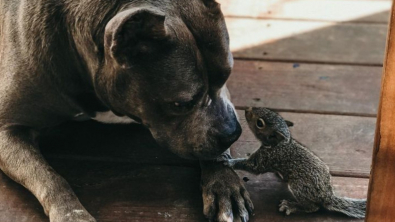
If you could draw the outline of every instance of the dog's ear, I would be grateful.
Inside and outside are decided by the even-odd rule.
[[[165,23],[165,16],[163,13],[149,9],[129,9],[119,13],[110,20],[106,26],[105,31],[105,48],[115,60],[122,65],[128,61],[126,60],[143,53],[147,53],[154,49],[153,43],[163,40],[167,38]]]
[[[206,7],[211,8],[217,8],[219,7],[219,3],[216,2],[216,0],[203,0],[203,4],[204,3]]]
[[[294,123],[290,121],[286,120],[285,121],[288,127],[290,127],[294,126]]]

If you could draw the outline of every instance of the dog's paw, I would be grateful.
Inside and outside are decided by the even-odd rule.
[[[228,222],[248,222],[250,217],[253,213],[254,208],[248,192],[236,173],[232,169],[224,167],[214,169],[210,172],[202,174],[202,183],[204,214],[209,221]]]
[[[50,222],[96,222],[96,220],[84,209],[75,209],[73,210],[68,211],[70,212],[56,211],[50,214]]]
[[[290,202],[286,200],[282,200],[279,206],[279,211],[281,212],[285,212],[286,215],[291,215],[289,214],[293,213],[297,212],[297,208]]]

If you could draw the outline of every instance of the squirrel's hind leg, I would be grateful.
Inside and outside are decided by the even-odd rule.
[[[312,213],[317,211],[321,208],[319,206],[313,203],[305,203],[302,205],[301,203],[294,201],[284,200],[280,203],[279,207],[279,211],[281,212],[285,212],[287,214],[285,215],[290,215],[292,213],[304,212],[305,213]]]

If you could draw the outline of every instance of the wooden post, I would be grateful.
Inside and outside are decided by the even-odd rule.
[[[381,95],[377,123],[371,175],[369,187],[368,201],[366,222],[388,222],[395,221],[395,6],[393,1],[388,34],[386,55],[384,64]]]

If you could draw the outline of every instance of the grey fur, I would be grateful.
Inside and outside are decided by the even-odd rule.
[[[0,168],[11,178],[31,191],[42,205],[51,222],[91,222],[96,220],[84,209],[66,181],[53,170],[41,155],[35,137],[42,130],[73,119],[77,116],[94,118],[97,112],[111,111],[118,116],[129,117],[141,123],[148,128],[157,142],[182,157],[201,160],[204,208],[220,207],[205,215],[211,220],[222,212],[232,216],[232,197],[247,201],[248,195],[236,194],[243,186],[236,174],[230,169],[213,160],[228,150],[229,146],[241,135],[241,127],[237,120],[234,107],[230,102],[225,83],[231,73],[233,61],[229,46],[228,32],[218,3],[213,0],[18,0],[0,0]],[[249,212],[236,206],[236,212],[241,212],[244,217]],[[227,180],[218,181],[218,174]]]
[[[326,164],[307,148],[291,137],[287,122],[278,114],[265,108],[251,108],[246,111],[246,117],[250,128],[257,138],[262,142],[262,146],[247,159],[237,159],[229,160],[225,163],[237,169],[249,171],[258,174],[269,172],[278,172],[288,184],[289,189],[297,201],[284,200],[281,202],[279,210],[284,211],[287,215],[297,212],[305,212],[309,213],[317,211],[322,207],[328,210],[342,213],[354,218],[364,218],[366,209],[366,199],[354,199],[339,197],[334,194],[332,187],[330,183],[331,178],[329,170]],[[265,126],[260,129],[258,126],[260,119],[264,120]]]

